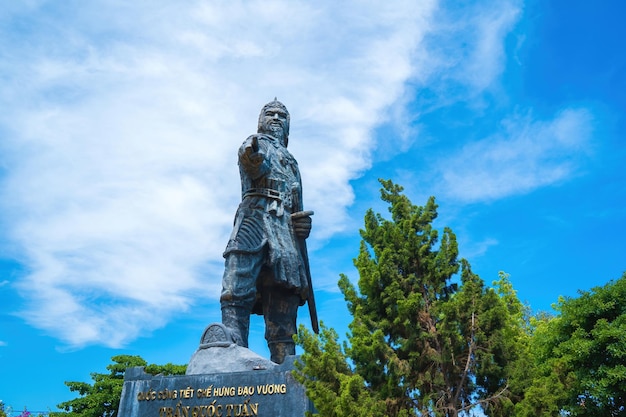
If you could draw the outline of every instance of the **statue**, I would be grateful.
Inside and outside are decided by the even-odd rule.
[[[263,314],[266,328],[265,335],[273,362],[281,364],[287,355],[295,355],[293,336],[296,332],[297,309],[308,301],[314,332],[318,331],[316,314],[305,240],[310,234],[312,211],[303,211],[301,178],[296,160],[287,149],[290,117],[286,107],[275,99],[263,107],[259,117],[257,134],[252,135],[245,140],[238,152],[242,191],[242,199],[235,216],[234,227],[225,251],[225,271],[223,276],[221,297],[222,323],[229,329],[234,340],[239,346],[248,347],[250,314]]]

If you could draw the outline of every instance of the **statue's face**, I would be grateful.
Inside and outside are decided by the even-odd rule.
[[[288,133],[288,121],[286,112],[282,109],[277,107],[271,107],[266,109],[264,113],[261,115],[260,126],[262,132],[269,134],[277,138],[283,142],[283,145],[286,145],[285,138]]]

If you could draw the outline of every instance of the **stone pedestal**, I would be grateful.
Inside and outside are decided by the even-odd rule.
[[[187,376],[167,376],[146,374],[141,367],[131,368],[126,371],[118,417],[230,417],[241,416],[304,417],[306,411],[313,411],[312,403],[306,398],[304,387],[293,378],[295,356],[288,357],[283,364],[278,365],[228,341],[228,331],[220,324],[211,324],[205,332],[199,348],[193,356],[187,370]]]

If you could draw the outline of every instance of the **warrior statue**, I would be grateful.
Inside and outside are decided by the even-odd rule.
[[[258,123],[258,133],[247,138],[240,148],[238,154],[242,191],[242,200],[236,213],[233,230],[225,251],[225,271],[223,277],[221,298],[222,322],[230,330],[234,340],[239,346],[248,347],[250,313],[263,314],[266,328],[265,335],[273,362],[282,363],[286,355],[295,355],[295,345],[293,337],[296,332],[296,320],[298,307],[308,301],[314,330],[318,330],[305,241],[311,231],[311,211],[303,211],[301,178],[296,160],[287,149],[290,117],[286,107],[276,99],[262,107]]]

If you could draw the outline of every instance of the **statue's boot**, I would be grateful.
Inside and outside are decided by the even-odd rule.
[[[271,361],[278,364],[282,364],[284,361],[286,356],[291,355],[295,355],[295,344],[292,340],[286,341],[272,341],[268,342],[268,346],[270,351],[271,357],[270,356]]]
[[[234,306],[230,306],[222,306],[222,322],[231,332],[234,341],[237,345],[248,348],[248,339],[250,319],[250,313],[245,308]]]

